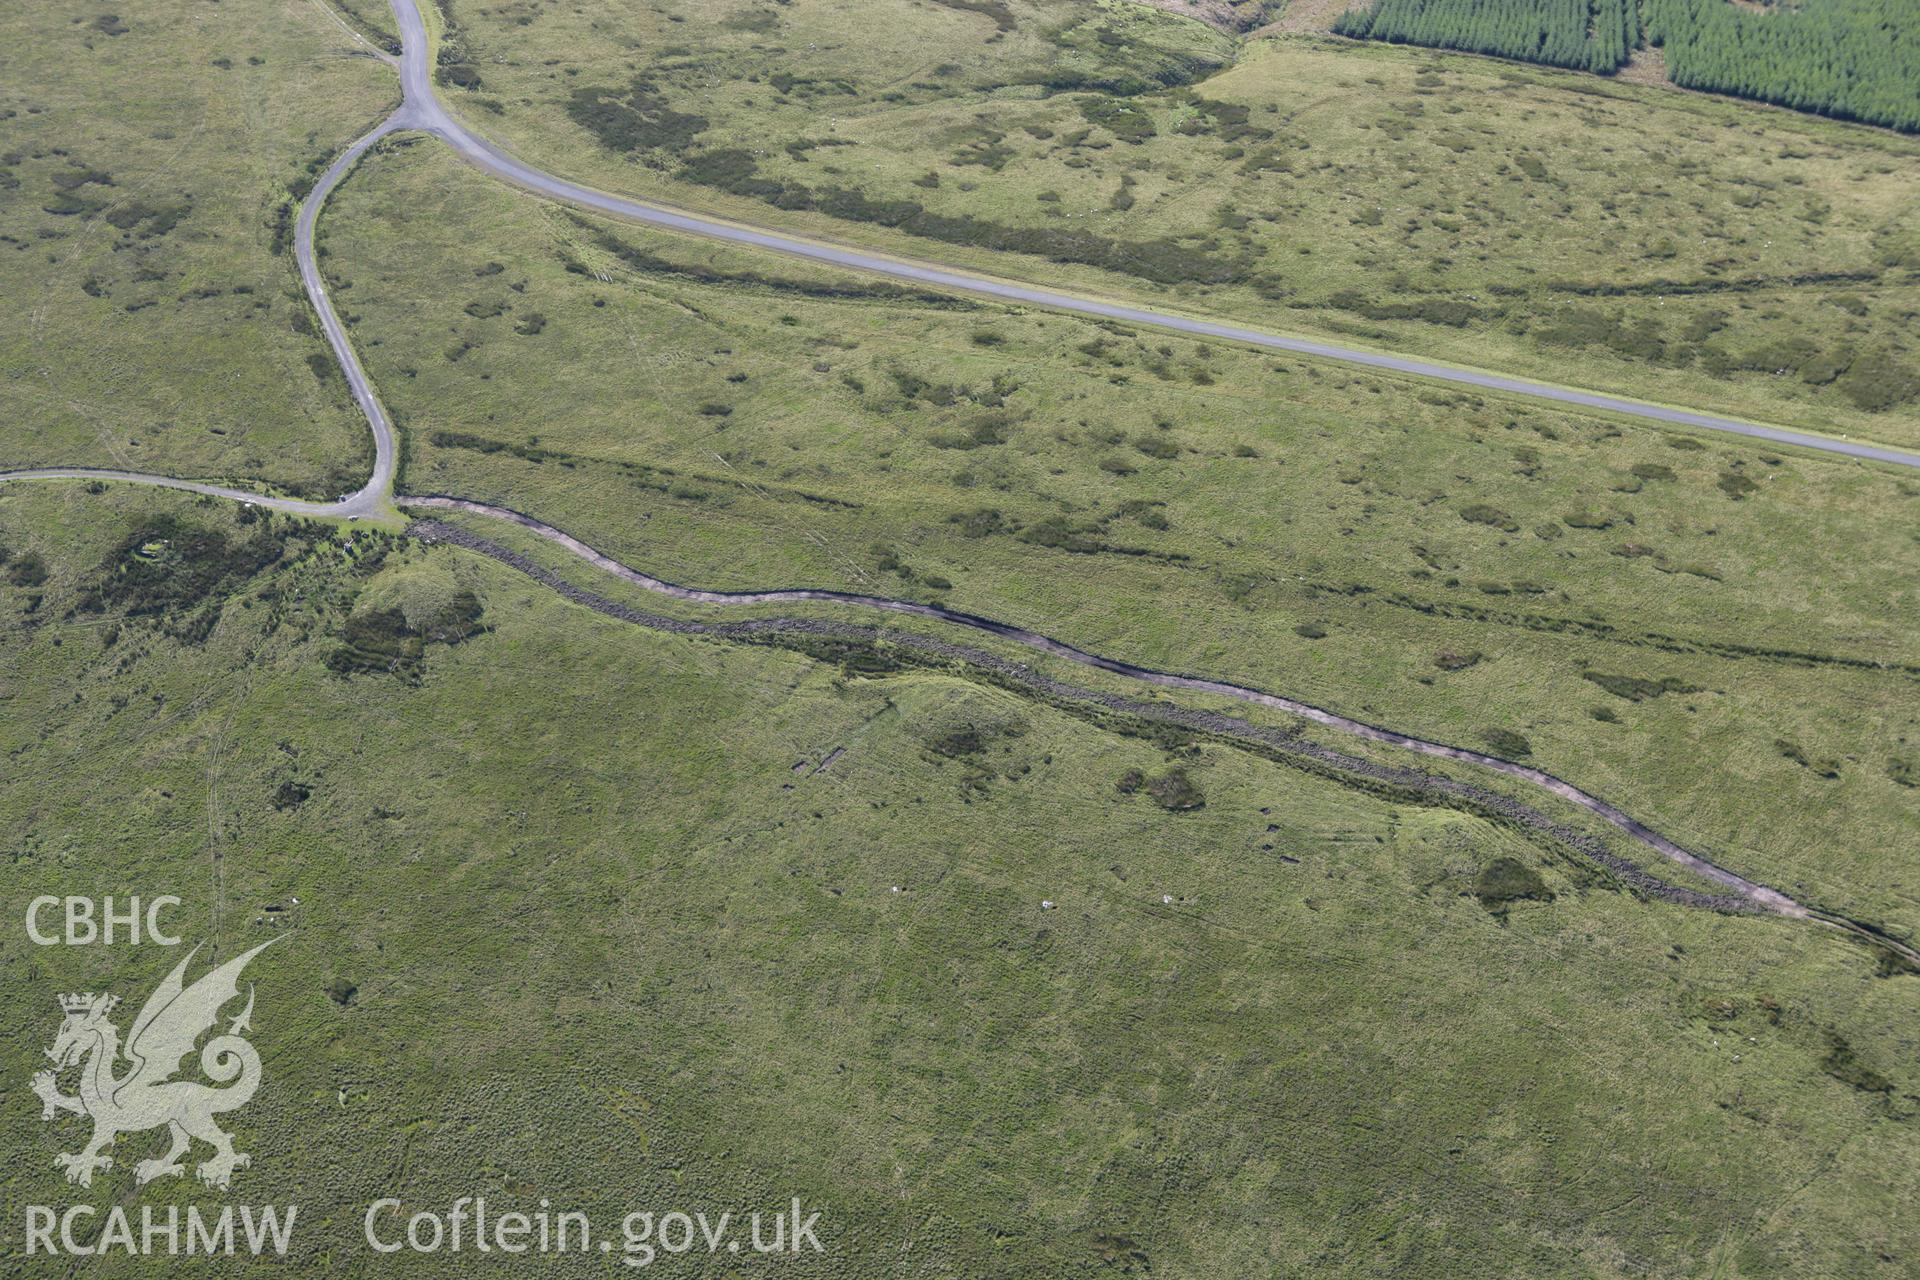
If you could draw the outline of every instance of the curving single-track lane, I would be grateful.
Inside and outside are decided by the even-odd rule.
[[[438,98],[433,88],[431,46],[419,0],[388,0],[402,35],[401,56],[374,55],[399,68],[403,103],[338,157],[304,201],[296,226],[295,256],[304,287],[357,405],[368,419],[375,446],[375,466],[362,488],[331,503],[295,499],[169,476],[88,467],[49,467],[0,472],[0,480],[98,479],[143,483],[244,501],[295,514],[355,519],[390,515],[397,451],[392,426],[331,303],[314,249],[314,229],[327,197],[370,147],[388,134],[414,129],[438,137],[474,167],[532,192],[622,218],[951,291],[1175,331],[1663,423],[1704,429],[1839,456],[1920,469],[1920,453],[1754,423],[1621,397],[1307,339],[1141,307],[1070,295],[1012,282],[788,236],[588,188],[533,168],[467,127]]]
[[[1286,335],[1148,308],[1103,301],[789,236],[589,188],[535,169],[466,127],[434,95],[428,41],[417,0],[390,0],[403,34],[402,77],[406,101],[418,127],[444,140],[469,163],[503,180],[551,198],[627,219],[932,287],[1233,342],[1674,425],[1692,427],[1870,461],[1920,468],[1920,453],[1749,422],[1605,394]]]
[[[314,240],[318,216],[328,196],[371,146],[390,133],[410,127],[411,111],[404,106],[349,146],[324,173],[303,203],[295,228],[295,255],[302,284],[357,405],[368,420],[375,447],[374,467],[361,489],[328,503],[264,494],[201,481],[113,469],[78,467],[44,467],[0,473],[0,481],[70,479],[117,480],[205,494],[300,515],[354,519],[392,515],[391,492],[396,470],[397,451],[392,426],[333,306],[317,261]]]
[[[324,333],[374,436],[375,466],[363,488],[332,503],[317,503],[185,479],[109,469],[52,467],[0,473],[0,480],[101,479],[163,486],[251,503],[299,515],[350,518],[392,515],[397,452],[392,427],[331,303],[314,249],[315,225],[326,198],[371,146],[390,133],[414,129],[436,135],[481,170],[540,194],[629,219],[945,289],[1152,326],[1685,426],[1697,427],[1866,460],[1920,468],[1920,454],[1780,429],[1624,399],[1073,296],[780,235],[592,190],[531,168],[465,127],[433,94],[428,38],[417,0],[388,0],[402,31],[402,105],[338,156],[305,200],[296,225],[295,246],[299,272]],[[1268,706],[1368,740],[1494,770],[1543,788],[1593,813],[1647,847],[1769,913],[1839,922],[1691,853],[1618,809],[1543,770],[1370,725],[1297,701],[1231,683],[1161,672],[1093,654],[1025,628],[927,604],[820,589],[733,593],[684,588],[641,573],[530,517],[461,498],[402,498],[408,505],[456,509],[515,522],[629,582],[677,598],[712,604],[762,604],[803,600],[848,604],[925,617],[979,630],[1076,663],[1156,685],[1191,690]]]

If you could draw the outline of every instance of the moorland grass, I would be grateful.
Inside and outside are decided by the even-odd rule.
[[[1882,132],[1590,76],[1327,38],[1264,38],[1231,47],[1205,25],[1127,3],[1009,2],[1007,30],[978,13],[916,3],[730,0],[683,10],[677,5],[508,6],[456,12],[463,55],[486,68],[482,85],[442,89],[456,110],[536,163],[595,184],[810,233],[1041,281],[1737,415],[1912,444],[1920,438],[1920,348],[1914,343],[1920,227],[1912,200],[1920,143]],[[1165,87],[1122,83],[1156,65]]]
[[[821,586],[942,601],[1140,664],[1234,679],[1437,740],[1481,747],[1494,732],[1516,734],[1536,763],[1613,801],[1730,868],[1849,913],[1911,929],[1913,804],[1901,771],[1917,740],[1910,520],[1920,485],[1867,467],[1545,412],[1056,316],[851,295],[834,273],[586,220],[497,188],[426,145],[380,152],[342,193],[328,233],[330,269],[353,286],[369,368],[403,426],[406,492],[457,494],[521,509],[663,578],[704,587]],[[1780,752],[1776,739],[1840,768],[1831,776]],[[544,317],[536,335],[515,327],[530,312]]]
[[[411,1212],[484,1190],[495,1213],[549,1199],[609,1224],[637,1206],[742,1211],[799,1197],[820,1209],[825,1254],[795,1274],[1054,1276],[1127,1258],[1160,1274],[1586,1275],[1625,1260],[1651,1273],[1860,1274],[1913,1253],[1912,978],[1874,978],[1850,943],[1792,922],[1687,912],[1584,886],[1537,850],[1469,816],[1370,800],[1228,750],[1168,753],[947,674],[855,676],[789,652],[650,634],[585,611],[490,560],[267,522],[287,554],[225,593],[215,627],[185,642],[154,617],[68,612],[116,566],[125,536],[163,516],[230,542],[255,536],[226,505],[115,486],[102,496],[53,485],[0,493],[0,539],[42,552],[49,570],[37,614],[0,614],[0,730],[13,784],[0,791],[8,903],[42,893],[179,892],[178,924],[226,953],[280,935],[250,971],[266,1085],[229,1123],[253,1160],[235,1194],[303,1207],[287,1261],[212,1260],[208,1274],[359,1269],[364,1206],[392,1194]],[[58,1018],[53,992],[92,988],[135,998],[177,959],[164,949],[54,948],[8,966],[6,1071],[25,1080]],[[464,590],[481,604],[482,631],[427,653],[421,680],[329,670],[336,633],[366,608],[432,607]],[[0,1119],[23,1199],[70,1196],[51,1162],[85,1127],[11,1106]],[[1115,782],[1179,771],[1204,793],[1204,807],[1174,812]],[[444,1257],[381,1258],[394,1275],[443,1274]],[[598,1258],[550,1258],[557,1274],[600,1274]],[[1519,885],[1495,916],[1477,891]]]
[[[1472,814],[1368,796],[1216,742],[1132,734],[955,671],[652,634],[589,612],[490,560],[123,484],[0,488],[0,875],[14,920],[38,894],[180,893],[187,934],[224,954],[283,936],[252,973],[267,1085],[235,1118],[246,1200],[303,1206],[289,1261],[213,1260],[208,1274],[359,1274],[364,1206],[394,1194],[412,1211],[483,1191],[499,1211],[551,1198],[608,1226],[629,1210],[820,1207],[827,1254],[794,1274],[1047,1276],[1122,1267],[1168,1275],[1870,1274],[1913,1257],[1915,980],[1819,928],[1648,903]],[[915,297],[823,271],[579,220],[481,181],[429,147],[396,145],[354,176],[325,235],[342,308],[404,433],[406,482],[521,506],[651,570],[702,585],[824,584],[953,602],[1143,662],[1217,673],[1458,742],[1496,734],[1741,871],[1898,928],[1912,928],[1912,484],[1865,468],[1554,414],[1088,323]],[[164,139],[54,112],[3,208],[35,227],[91,226],[0,255],[80,254],[129,327],[54,293],[12,364],[18,461],[111,461],[328,488],[365,438],[338,394],[302,421],[269,398],[316,381],[275,225],[301,175],[374,114],[345,92],[302,100],[290,131],[275,86],[326,70],[376,83],[372,66],[221,49],[210,73],[177,55],[230,29],[160,10],[93,27],[28,12],[7,57],[64,58],[40,83],[85,92],[74,60],[146,35],[136,86],[241,82],[257,97],[209,99],[201,134]],[[67,989],[140,997],[177,959],[159,948],[8,951],[6,1078],[39,1070]],[[268,321],[225,327],[153,294],[177,253],[212,277],[255,263]],[[85,1126],[0,1113],[18,1202],[71,1199],[51,1161]],[[145,387],[252,430],[240,455],[158,426]],[[1205,42],[1128,49],[1132,72],[1205,68]],[[154,143],[231,180],[167,186]],[[99,1197],[117,1195],[147,1139],[127,1137]],[[30,377],[97,398],[72,422]],[[445,1259],[399,1255],[392,1274],[445,1274]],[[324,35],[323,16],[298,6],[273,18]],[[226,111],[266,117],[241,141]],[[139,356],[103,362],[103,332]],[[1115,65],[1093,36],[1084,73]],[[941,12],[997,24],[990,5]],[[1033,32],[1016,2],[1007,43]]]
[[[319,5],[156,0],[103,25],[93,12],[48,5],[8,5],[0,23],[0,289],[10,315],[0,334],[0,467],[84,465],[240,480],[327,498],[359,486],[372,462],[368,436],[302,297],[290,250],[293,206],[336,152],[372,124],[397,95],[391,72],[364,55]]]

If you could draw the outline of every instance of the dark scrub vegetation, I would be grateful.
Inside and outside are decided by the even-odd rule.
[[[1526,900],[1548,901],[1554,898],[1537,872],[1510,856],[1493,859],[1475,878],[1473,893],[1487,909],[1497,914],[1504,913],[1509,903]]]
[[[427,644],[457,644],[481,631],[482,603],[470,592],[462,592],[431,618],[415,626],[398,607],[355,613],[342,628],[342,644],[329,655],[326,665],[337,674],[389,674],[416,683],[424,669]]]
[[[282,558],[289,546],[269,522],[257,522],[250,534],[234,536],[222,530],[196,525],[173,515],[160,514],[138,523],[99,564],[93,581],[84,587],[75,606],[77,612],[97,614],[113,610],[132,616],[165,616],[186,620],[169,629],[182,639],[204,639],[218,614],[212,601]]]

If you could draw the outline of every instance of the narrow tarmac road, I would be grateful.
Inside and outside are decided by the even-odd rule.
[[[1920,453],[1752,423],[1694,411],[1281,334],[1141,307],[1102,301],[789,236],[594,190],[535,169],[468,129],[434,95],[426,34],[417,0],[389,0],[403,32],[402,78],[411,125],[438,136],[476,167],[513,184],[555,199],[628,219],[932,287],[1233,342],[1676,425],[1693,427],[1866,460],[1920,468]]]
[[[1846,457],[1920,469],[1920,453],[1758,424],[1668,406],[1301,338],[1158,310],[1091,299],[766,231],[584,187],[533,168],[469,129],[443,105],[433,90],[431,49],[419,0],[388,0],[402,36],[401,56],[375,55],[399,68],[403,100],[393,113],[339,156],[303,202],[295,231],[296,260],[303,284],[356,402],[368,420],[375,444],[375,466],[362,488],[331,503],[300,500],[163,475],[84,467],[49,467],[0,472],[0,480],[100,479],[157,485],[247,502],[300,515],[354,519],[389,516],[397,452],[392,426],[333,307],[314,251],[314,231],[327,197],[371,146],[390,133],[415,130],[438,137],[474,166],[502,180],[557,200],[666,229],[700,235],[936,288],[1158,328],[1639,418],[1647,421],[1699,428]]]
[[[1685,426],[1697,427],[1865,460],[1920,468],[1920,454],[1817,436],[1587,392],[1073,296],[780,235],[592,190],[529,167],[466,128],[433,94],[428,40],[418,0],[388,0],[402,31],[402,106],[338,156],[305,200],[296,225],[295,250],[302,282],[375,441],[375,466],[363,488],[332,503],[304,501],[171,477],[85,467],[55,467],[0,473],[0,480],[97,479],[157,485],[217,496],[299,515],[356,519],[393,516],[397,451],[393,429],[331,303],[315,254],[314,230],[327,197],[371,146],[392,132],[415,130],[435,135],[484,172],[540,194],[628,219],[950,290],[1162,328]],[[459,498],[400,498],[406,505],[449,508],[512,521],[633,583],[677,598],[712,604],[759,604],[790,601],[842,603],[922,616],[979,630],[1084,665],[1164,687],[1192,690],[1268,706],[1372,741],[1486,768],[1529,782],[1584,808],[1668,859],[1736,894],[1758,910],[1791,917],[1838,921],[1695,855],[1605,802],[1542,770],[1363,723],[1300,702],[1222,681],[1155,671],[1086,652],[1038,633],[983,617],[912,602],[814,588],[731,594],[681,587],[644,575],[527,516]]]

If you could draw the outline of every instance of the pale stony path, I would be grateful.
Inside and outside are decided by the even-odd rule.
[[[1787,895],[1733,873],[1684,848],[1601,799],[1545,771],[1486,754],[1415,737],[1355,720],[1301,701],[1223,681],[1159,671],[1091,653],[1029,629],[936,605],[833,590],[803,588],[740,592],[703,590],[670,583],[628,566],[555,527],[510,509],[447,496],[400,497],[397,501],[410,508],[459,511],[514,523],[606,572],[649,591],[682,600],[710,605],[755,605],[820,602],[854,606],[926,618],[976,630],[1082,665],[1158,686],[1202,692],[1275,709],[1354,736],[1422,754],[1487,768],[1539,786],[1595,815],[1667,859],[1765,911],[1803,919],[1809,912]]]
[[[339,156],[302,204],[295,236],[296,259],[304,286],[357,404],[368,419],[375,443],[375,466],[365,486],[332,502],[311,502],[174,477],[99,468],[55,467],[0,473],[0,480],[100,479],[157,485],[239,500],[299,515],[357,519],[391,514],[390,496],[397,455],[392,426],[331,304],[314,250],[314,229],[327,197],[371,146],[389,133],[412,130],[437,136],[474,167],[522,188],[619,217],[931,287],[1191,334],[1669,424],[1698,428],[1874,462],[1920,469],[1920,453],[1737,420],[1700,412],[1255,329],[1146,307],[1118,304],[781,234],[588,188],[533,168],[476,133],[445,108],[434,91],[430,47],[419,0],[389,0],[403,39],[400,58],[375,55],[399,68],[403,101],[391,115]]]
[[[314,250],[314,229],[327,197],[373,144],[394,131],[419,130],[441,138],[469,163],[505,181],[562,201],[628,219],[947,290],[1161,328],[1671,424],[1700,428],[1869,461],[1920,468],[1920,453],[1721,418],[1714,415],[1299,338],[1146,308],[1100,301],[774,233],[590,189],[532,168],[473,132],[445,108],[433,91],[429,44],[418,0],[389,0],[402,34],[402,106],[337,157],[303,203],[296,227],[296,258],[304,287],[375,442],[375,466],[364,487],[333,502],[305,501],[181,478],[85,467],[55,467],[0,473],[0,481],[95,479],[156,485],[222,497],[299,515],[354,519],[392,516],[397,451],[393,428],[332,306]],[[1191,690],[1270,707],[1367,740],[1496,771],[1545,789],[1589,812],[1758,911],[1841,923],[1692,853],[1599,798],[1537,768],[1367,724],[1288,698],[1222,681],[1150,670],[1088,652],[1024,628],[927,604],[826,590],[800,589],[739,593],[703,591],[667,583],[620,563],[550,526],[518,513],[450,497],[402,498],[410,506],[451,508],[514,522],[631,583],[680,599],[718,605],[816,601],[916,615],[985,632],[1065,660],[1163,687]],[[1896,943],[1894,947],[1917,961],[1920,955]]]

